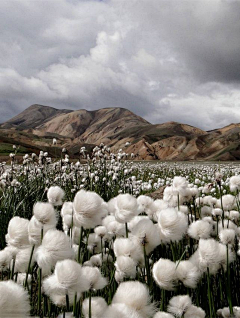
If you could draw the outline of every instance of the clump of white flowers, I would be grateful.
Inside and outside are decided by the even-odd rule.
[[[26,317],[30,314],[37,317],[53,316],[58,317],[113,318],[170,318],[239,317],[238,296],[240,257],[240,228],[239,224],[240,198],[239,193],[240,187],[239,166],[232,164],[206,165],[202,163],[148,163],[125,161],[132,158],[121,149],[115,155],[110,148],[102,144],[89,153],[90,146],[80,148],[78,162],[72,162],[68,150],[64,149],[60,160],[51,160],[49,153],[41,151],[39,155],[24,155],[22,166],[17,164],[17,147],[11,158],[11,166],[0,163],[0,210],[2,230],[0,234],[0,317],[17,316]],[[125,145],[126,139],[118,144]]]

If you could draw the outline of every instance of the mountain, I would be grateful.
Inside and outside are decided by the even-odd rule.
[[[80,110],[58,116],[37,127],[36,128],[40,131],[51,133],[56,133],[63,136],[76,139],[75,142],[91,143],[95,144],[103,142],[108,143],[114,135],[126,129],[140,125],[143,126],[150,125],[147,121],[124,108],[104,108],[99,110],[94,111]]]
[[[52,155],[60,153],[62,147],[67,148],[71,156],[79,156],[79,150],[81,146],[85,146],[89,151],[95,146],[103,143],[111,147],[114,152],[121,148],[128,153],[134,153],[136,159],[142,160],[240,160],[240,124],[231,124],[225,127],[209,131],[204,131],[200,129],[189,125],[176,122],[170,122],[154,125],[139,116],[128,110],[123,108],[107,108],[91,111],[83,109],[78,110],[58,109],[49,106],[35,105],[31,106],[15,117],[0,125],[0,153],[8,154],[12,144],[15,143],[21,144],[21,153],[33,151],[38,152],[41,150],[47,151]],[[57,146],[53,147],[52,142],[53,137],[57,139]]]
[[[1,126],[5,128],[14,127],[26,129],[31,128],[36,128],[36,127],[53,118],[62,114],[64,114],[72,112],[71,110],[63,109],[58,109],[48,106],[46,106],[35,104],[29,107],[18,115],[9,120]]]

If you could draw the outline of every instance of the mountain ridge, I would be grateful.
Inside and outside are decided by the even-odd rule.
[[[38,123],[58,115],[58,114],[72,112],[72,110],[64,109],[58,109],[50,106],[46,106],[37,104],[33,104],[27,108],[22,112],[4,123],[1,125],[7,125],[20,126],[20,128],[32,128],[37,127]],[[37,111],[37,115],[36,117],[36,113]]]
[[[122,148],[129,153],[133,153],[137,160],[240,160],[240,124],[234,123],[228,125],[224,127],[208,131],[186,124],[172,121],[160,124],[151,124],[146,120],[125,108],[109,107],[90,111],[85,109],[74,110],[66,109],[59,109],[49,106],[33,104],[11,119],[0,125],[0,155],[1,153],[1,143],[5,145],[15,140],[20,142],[31,149],[36,149],[37,153],[41,148],[52,150],[52,138],[57,138],[58,142],[58,152],[63,147],[67,148],[70,154],[74,156],[79,156],[79,150],[81,146],[86,145],[90,151],[96,145],[103,143],[111,147],[114,152]],[[126,142],[130,143],[126,148]]]

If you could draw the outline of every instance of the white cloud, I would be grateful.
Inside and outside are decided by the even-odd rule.
[[[186,96],[172,95],[171,94],[159,100],[159,104],[160,108],[156,109],[153,113],[148,115],[148,120],[157,123],[163,121],[160,119],[164,117],[164,121],[172,121],[176,113],[178,114],[178,121],[184,123],[190,123],[194,126],[199,127],[205,130],[209,130],[222,127],[232,123],[239,123],[240,96],[240,92],[235,89],[228,89],[228,92],[224,92],[214,90],[210,95],[204,95],[189,92]],[[226,87],[222,86],[222,91],[226,91]],[[215,83],[209,83],[210,86]]]
[[[2,121],[14,115],[33,103],[45,104],[61,108],[75,109],[79,108],[96,109],[102,107],[125,107],[155,123],[173,120],[188,123],[205,129],[209,129],[227,124],[239,118],[240,113],[238,100],[239,96],[237,86],[234,82],[238,81],[238,66],[240,43],[239,39],[240,25],[237,13],[240,9],[240,5],[237,1],[217,0],[208,1],[204,0],[189,1],[181,0],[177,2],[172,0],[108,0],[104,1],[62,0],[41,1],[27,0],[1,0],[0,5],[0,81],[1,105],[0,113]]]

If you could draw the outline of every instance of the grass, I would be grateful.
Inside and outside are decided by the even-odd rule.
[[[5,143],[0,143],[0,155],[10,155],[8,154],[13,153],[13,150],[12,145]],[[32,152],[30,148],[25,148],[27,147],[20,146],[18,151],[18,155],[23,155],[27,153],[31,153]]]

